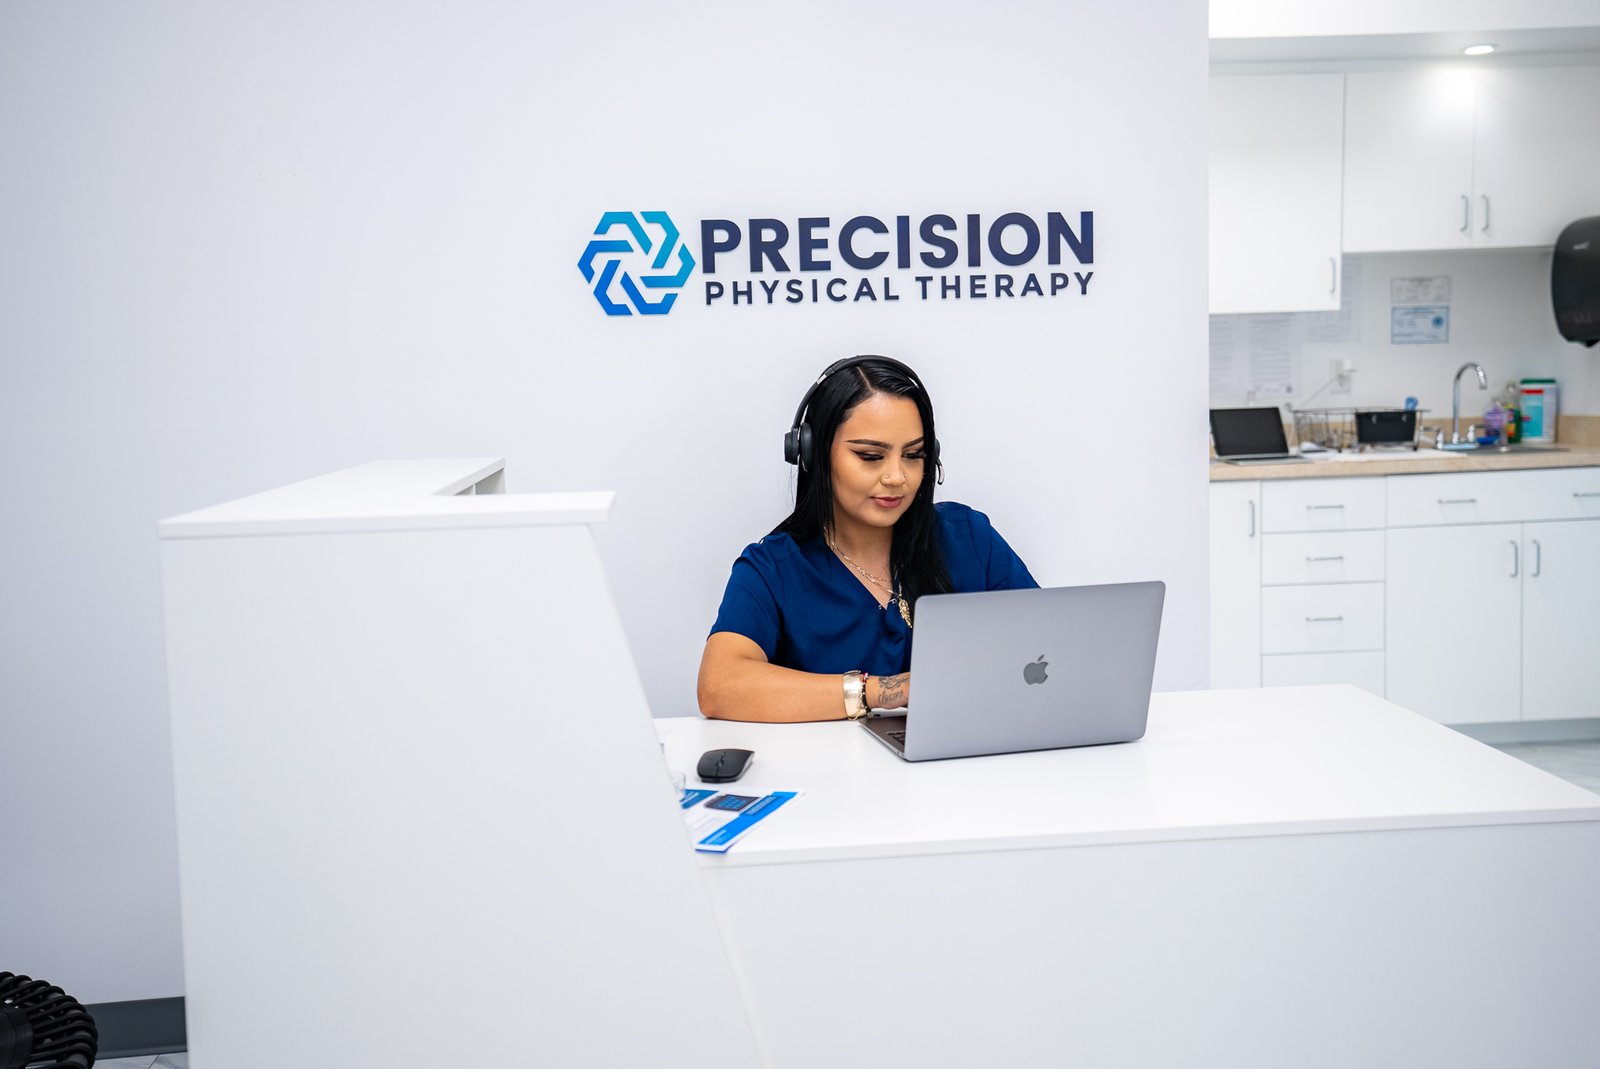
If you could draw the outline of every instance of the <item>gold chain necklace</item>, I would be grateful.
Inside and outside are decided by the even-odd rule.
[[[830,532],[825,530],[825,539],[831,550],[841,559],[853,568],[864,578],[889,594],[890,600],[897,605],[899,612],[907,627],[912,628],[912,620],[908,601],[888,583],[867,570],[840,549],[834,541]]]

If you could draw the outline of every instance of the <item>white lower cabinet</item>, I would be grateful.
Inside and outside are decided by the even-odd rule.
[[[1522,636],[1522,715],[1526,720],[1600,717],[1600,519],[1523,524]]]
[[[1272,480],[1212,485],[1212,668],[1215,687],[1350,682],[1433,719],[1452,724],[1600,717],[1600,467],[1407,476]]]
[[[1304,586],[1263,587],[1262,592],[1262,653],[1267,654],[1382,650],[1384,646],[1384,583],[1379,582]]]
[[[1210,686],[1221,689],[1261,686],[1261,614],[1260,591],[1261,562],[1260,481],[1212,483],[1210,497]]]
[[[1386,661],[1386,696],[1398,704],[1446,724],[1519,720],[1520,716],[1520,637],[1521,631],[1520,524],[1483,525],[1397,529],[1387,531],[1388,586]]]

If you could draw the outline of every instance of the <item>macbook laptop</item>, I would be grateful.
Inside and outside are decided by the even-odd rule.
[[[1228,463],[1295,463],[1307,461],[1289,449],[1279,408],[1273,407],[1210,409],[1211,436],[1217,458]]]
[[[859,721],[873,736],[906,761],[917,761],[1134,741],[1145,733],[1165,588],[1161,581],[1133,583],[924,596],[917,601],[911,667],[914,697],[907,715],[881,715]]]

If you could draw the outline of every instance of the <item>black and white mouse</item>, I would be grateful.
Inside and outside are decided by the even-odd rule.
[[[753,757],[753,750],[730,748],[706,751],[700,759],[697,768],[697,776],[701,781],[711,783],[735,782],[745,773]]]

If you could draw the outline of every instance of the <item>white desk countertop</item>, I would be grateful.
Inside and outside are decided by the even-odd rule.
[[[697,758],[707,748],[738,747],[754,750],[753,764],[741,781],[723,788],[745,794],[796,787],[808,792],[723,856],[700,855],[707,867],[1085,845],[1377,830],[1600,820],[1600,797],[1352,686],[1155,693],[1146,737],[1130,744],[919,763],[902,762],[851,722],[773,725],[681,718],[656,720],[671,766],[686,773],[692,786]]]
[[[272,534],[292,535],[482,527],[516,527],[602,523],[608,519],[614,495],[609,491],[535,494],[468,493],[476,484],[503,471],[502,458],[457,458],[453,459],[371,462],[162,520],[158,528],[163,539],[210,538]]]

